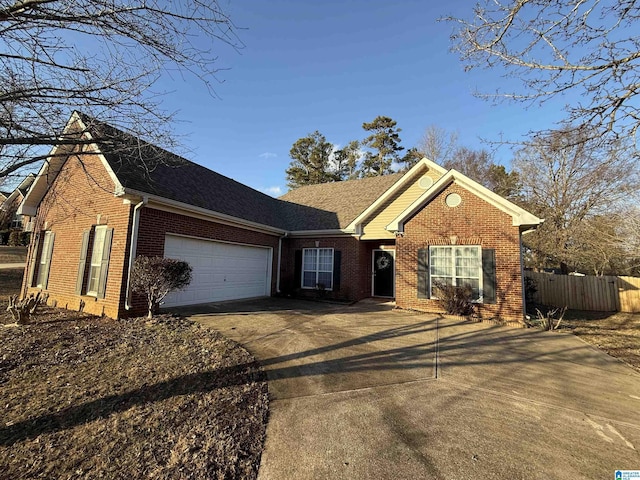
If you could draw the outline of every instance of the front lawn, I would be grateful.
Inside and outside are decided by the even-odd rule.
[[[640,313],[621,313],[568,311],[561,325],[588,343],[597,347],[612,356],[618,358],[640,371]]]
[[[44,306],[32,326],[0,328],[0,386],[2,409],[0,422],[0,477],[16,479],[44,478],[211,479],[256,478],[263,444],[268,410],[268,396],[265,378],[252,357],[242,348],[218,334],[187,320],[164,316],[150,322],[143,319],[116,321]],[[7,271],[0,271],[0,322],[11,322],[6,310],[7,291],[1,281]]]

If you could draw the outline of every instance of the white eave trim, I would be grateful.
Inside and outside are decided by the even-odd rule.
[[[65,145],[57,145],[53,147],[25,196],[18,210],[19,214],[34,216],[40,203],[71,153],[70,151],[66,156],[56,157],[58,150],[64,147],[73,149],[75,145],[63,144]],[[91,151],[86,153],[97,155],[100,159],[114,184],[114,193],[122,192],[123,188],[101,151],[95,143],[90,144]],[[90,140],[92,140],[91,134],[87,131],[87,127],[78,113],[74,111],[62,132],[66,133],[70,127],[76,123],[79,123],[84,135]],[[88,145],[83,145],[83,149],[88,148]]]
[[[441,175],[445,175],[447,171],[446,169],[426,158],[423,158],[409,170],[374,202],[349,224],[346,228],[355,231],[368,217],[374,211],[386,201],[396,192],[406,184],[413,180],[413,177],[418,171],[424,167],[437,172]]]
[[[288,236],[291,237],[301,238],[302,237],[318,237],[341,236],[351,236],[356,235],[356,231],[351,229],[325,229],[323,230],[308,230],[290,231]]]
[[[130,199],[130,197],[143,198],[148,198],[147,206],[150,208],[155,208],[198,218],[202,218],[208,220],[212,219],[218,222],[254,231],[275,235],[283,235],[288,232],[285,230],[239,218],[226,214],[191,205],[159,196],[127,188],[123,188],[121,192],[117,193],[117,196]]]
[[[512,225],[522,227],[526,226],[533,227],[541,224],[544,220],[541,219],[495,193],[461,173],[453,169],[451,169],[393,220],[390,224],[386,226],[386,230],[394,232],[402,232],[404,229],[404,221],[416,213],[427,203],[448,186],[449,184],[454,182],[512,217]]]

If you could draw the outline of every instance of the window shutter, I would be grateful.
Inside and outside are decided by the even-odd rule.
[[[55,236],[55,233],[51,232],[47,232],[50,234],[50,239],[46,253],[44,250],[41,254],[45,256],[46,264],[45,262],[44,266],[45,271],[44,272],[42,286],[43,289],[47,289],[49,273],[50,269],[53,248]]]
[[[38,253],[41,248],[42,236],[39,231],[35,236],[32,242],[32,247],[31,254],[29,262],[29,270],[28,283],[29,287],[34,287],[34,282],[36,267],[37,262],[38,264],[39,257]]]
[[[111,245],[112,241],[113,233],[113,228],[106,229],[105,235],[103,253],[101,261],[100,274],[97,292],[97,298],[105,298],[106,285],[109,262]]]
[[[422,249],[418,249],[417,281],[417,297],[423,299],[430,299],[429,278],[429,248],[424,248]]]
[[[490,304],[496,304],[496,277],[495,254],[495,249],[482,249],[482,263],[483,285],[483,303]]]
[[[302,284],[302,250],[295,250],[294,271],[294,284],[293,282],[295,288],[301,288]]]
[[[333,291],[340,291],[341,273],[341,251],[334,251],[333,274],[333,288],[332,286]]]
[[[85,230],[82,235],[82,241],[80,257],[78,267],[77,281],[76,286],[75,293],[79,295],[83,294],[84,280],[86,268],[86,260],[88,252],[89,241],[90,235],[90,230]]]

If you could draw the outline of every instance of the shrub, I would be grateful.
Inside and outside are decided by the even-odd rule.
[[[465,316],[472,315],[475,311],[475,306],[472,301],[473,297],[473,292],[470,286],[455,286],[441,282],[435,282],[437,301],[447,314]]]
[[[0,231],[0,245],[7,245],[9,241],[9,237],[11,232],[8,230],[4,230]]]
[[[131,274],[131,287],[134,292],[140,293],[146,296],[148,308],[148,318],[152,318],[168,293],[172,291],[179,290],[187,286],[191,281],[192,268],[187,262],[175,259],[159,257],[152,257],[140,256],[135,259]]]

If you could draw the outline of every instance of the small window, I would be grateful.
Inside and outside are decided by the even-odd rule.
[[[38,288],[45,289],[47,288],[52,252],[53,248],[54,234],[50,231],[43,232],[43,237],[40,252],[39,262],[38,262],[36,286]]]
[[[438,282],[456,286],[469,286],[472,291],[472,298],[476,301],[482,301],[481,297],[483,276],[482,267],[482,258],[480,246],[430,246],[430,289],[432,298],[437,298],[435,286]]]
[[[323,288],[330,291],[333,287],[333,278],[334,250],[331,248],[303,248],[302,288]]]

